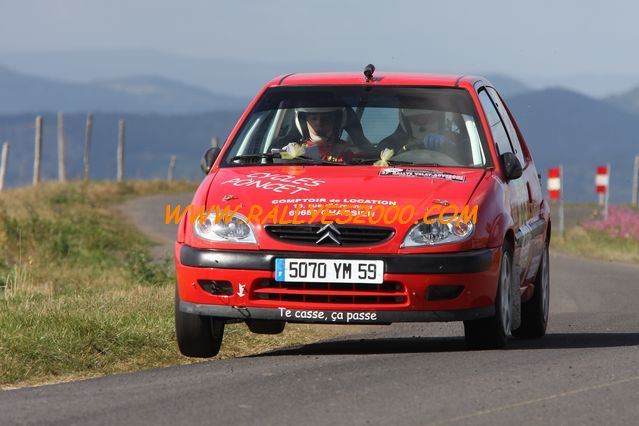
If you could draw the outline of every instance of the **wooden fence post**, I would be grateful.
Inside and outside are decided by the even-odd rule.
[[[61,183],[66,181],[65,158],[65,148],[64,125],[64,113],[60,111],[57,118],[58,130],[57,136],[58,140],[58,179]]]
[[[7,167],[7,163],[9,148],[9,142],[4,142],[2,146],[2,150],[0,160],[0,191],[3,191]]]
[[[35,142],[33,174],[33,185],[35,186],[39,184],[41,175],[41,164],[43,129],[43,120],[42,116],[37,116],[35,122]]]
[[[121,183],[124,179],[124,164],[125,160],[124,155],[125,133],[125,120],[120,118],[118,125],[118,134],[117,157],[117,181]]]
[[[170,182],[172,182],[174,178],[174,172],[176,160],[176,156],[175,155],[171,155],[168,169],[168,173],[167,180]]]
[[[89,178],[89,164],[91,144],[92,135],[93,119],[93,113],[89,112],[87,115],[85,129],[85,138],[83,160],[83,180],[87,181]]]

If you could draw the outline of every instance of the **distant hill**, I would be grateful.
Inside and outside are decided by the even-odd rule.
[[[74,50],[21,52],[13,51],[0,51],[0,62],[15,70],[65,81],[86,83],[96,80],[106,80],[125,76],[153,74],[195,85],[216,93],[222,93],[238,97],[252,98],[260,88],[274,77],[282,74],[308,72],[359,71],[369,62],[376,64],[377,72],[394,71],[447,73],[472,73],[486,76],[507,96],[513,96],[536,87],[545,87],[553,83],[552,79],[539,84],[539,77],[534,84],[486,69],[448,69],[445,64],[433,64],[429,67],[416,67],[404,63],[399,56],[393,63],[378,62],[374,57],[361,60],[359,55],[340,62],[332,61],[330,57],[312,59],[293,55],[286,61],[256,61],[249,57],[242,59],[188,56],[150,49],[80,49]],[[581,85],[585,93],[592,89],[593,85],[585,82]],[[610,81],[619,81],[618,76]],[[571,79],[564,79],[569,84]]]
[[[530,86],[524,83],[519,80],[513,78],[502,74],[484,73],[479,74],[484,76],[497,88],[501,95],[507,98],[523,93],[533,90]]]
[[[639,76],[635,73],[623,70],[616,72],[612,71],[607,73],[583,73],[558,75],[550,71],[543,75],[536,75],[530,77],[538,88],[561,87],[592,97],[599,99],[604,98],[609,95],[626,91],[635,86],[639,81]]]
[[[215,93],[223,93],[233,97],[252,98],[261,87],[276,76],[293,72],[313,72],[362,70],[366,63],[341,64],[324,61],[312,63],[293,61],[254,62],[249,58],[242,60],[219,58],[199,58],[148,49],[88,49],[82,50],[23,52],[0,51],[0,62],[7,66],[22,72],[50,77],[61,81],[82,82],[88,83],[94,80],[108,80],[125,76],[154,74],[175,80],[187,82]]]
[[[563,163],[566,175],[565,190],[566,198],[573,201],[595,201],[594,183],[596,166],[611,163],[612,170],[611,183],[611,200],[617,202],[630,202],[632,172],[634,155],[639,154],[636,131],[639,126],[639,116],[622,110],[606,102],[584,96],[565,89],[547,89],[520,94],[509,99],[508,104],[516,118],[529,145],[544,179],[547,168]]]
[[[623,93],[607,97],[605,100],[621,109],[625,110],[632,113],[639,114],[639,86]]]
[[[0,91],[2,98],[0,105],[0,114],[13,114],[23,112],[39,112],[63,110],[70,112],[84,112],[88,111],[107,112],[128,112],[180,114],[216,110],[239,109],[248,104],[248,100],[225,95],[214,94],[204,89],[183,84],[169,79],[151,76],[141,76],[103,81],[92,83],[77,83],[65,82],[22,74],[0,66]]]

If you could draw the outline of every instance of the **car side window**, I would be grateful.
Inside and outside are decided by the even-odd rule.
[[[507,129],[510,139],[512,147],[518,159],[523,166],[525,164],[525,160],[523,155],[523,151],[514,126],[504,106],[503,107],[503,102],[498,94],[495,89],[491,87],[487,87],[486,89],[494,103],[496,104],[502,118],[504,124]]]
[[[495,106],[485,89],[481,89],[478,95],[486,116],[499,155],[509,152],[513,152],[508,135],[500,116]]]

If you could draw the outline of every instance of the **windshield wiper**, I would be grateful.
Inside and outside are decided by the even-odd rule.
[[[290,159],[290,161],[301,160],[306,163],[311,164],[333,165],[338,165],[340,166],[347,165],[343,162],[338,162],[326,160],[316,159],[311,158],[303,156],[300,156]]]
[[[325,160],[309,158],[310,157],[300,156],[293,158],[287,159],[281,157],[281,153],[277,152],[270,152],[272,153],[251,154],[241,155],[235,156],[230,159],[230,162],[234,162],[237,160],[241,160],[262,159],[264,158],[273,160],[275,158],[284,160],[288,162],[294,162],[298,160],[306,164],[336,165],[342,166],[347,164],[341,162],[337,162]]]
[[[350,161],[349,164],[357,164],[355,165],[364,164],[372,164],[378,161],[380,161],[380,158],[368,158],[366,159],[355,159]],[[419,165],[421,166],[423,164],[415,163],[410,161],[396,160],[391,159],[386,162],[390,165]]]
[[[235,156],[230,159],[230,162],[234,162],[237,160],[242,160],[259,159],[266,158],[270,159],[275,158],[280,158],[280,157],[279,153],[263,153],[259,154],[253,154],[239,155]]]

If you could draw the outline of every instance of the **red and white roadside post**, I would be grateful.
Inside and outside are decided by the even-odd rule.
[[[563,165],[558,167],[549,168],[548,171],[547,187],[550,200],[559,200],[559,210],[558,214],[559,220],[559,232],[562,237],[564,234],[564,207],[562,186],[563,172]]]
[[[604,215],[603,213],[604,221],[608,216],[609,192],[610,170],[611,168],[609,163],[605,166],[598,166],[596,172],[596,176],[595,183],[596,191],[599,196],[599,204],[604,206]]]

